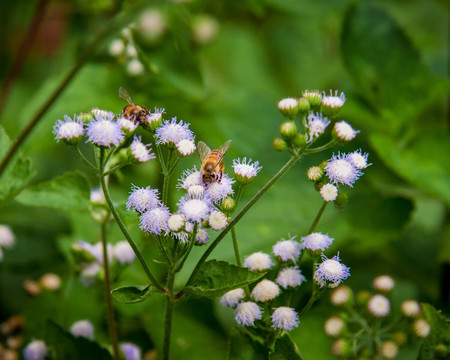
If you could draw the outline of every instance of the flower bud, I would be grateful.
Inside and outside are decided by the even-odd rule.
[[[275,138],[272,143],[272,146],[275,151],[277,151],[281,152],[287,149],[287,145],[286,141],[281,138]]]
[[[78,119],[79,119],[85,124],[90,122],[93,118],[93,113],[89,112],[90,113],[81,113],[78,115]]]
[[[327,95],[324,91],[323,93],[321,107],[321,111],[325,117],[326,116],[332,118],[337,115],[339,111],[342,107],[344,104],[346,100],[345,96],[343,92],[338,96],[338,92],[339,91],[335,90],[334,95],[331,89],[330,91],[330,95]]]
[[[316,182],[321,180],[323,176],[324,172],[323,169],[318,166],[311,166],[307,171],[307,178],[312,181]]]
[[[280,125],[280,133],[285,140],[289,140],[294,138],[297,133],[297,128],[294,121],[291,120],[287,120]]]
[[[298,111],[298,102],[296,99],[292,98],[285,98],[278,102],[278,107],[281,113],[285,116],[290,118],[294,118]]]
[[[393,337],[396,344],[398,344],[400,346],[406,343],[407,339],[407,337],[406,333],[402,332],[399,331],[399,332],[394,333]]]
[[[382,343],[381,349],[381,353],[385,359],[393,359],[397,356],[398,352],[398,346],[395,342],[391,341],[386,341]]]
[[[337,306],[348,304],[351,304],[353,300],[353,293],[350,287],[349,287],[345,285],[340,285],[339,287],[334,290],[331,294],[331,303]]]
[[[440,343],[434,347],[434,351],[437,355],[441,357],[445,357],[445,356],[450,354],[450,347],[447,347],[444,343]]]
[[[319,90],[305,90],[302,95],[309,103],[312,108],[320,106],[322,102],[322,96]]]
[[[236,203],[234,199],[230,197],[226,197],[223,201],[222,199],[222,208],[224,212],[229,213],[233,211],[235,207]]]
[[[366,290],[361,290],[363,291],[359,291],[356,295],[356,303],[359,305],[363,306],[367,305],[368,302],[371,297],[371,293],[370,292]]]
[[[352,351],[352,347],[349,341],[345,339],[337,339],[332,345],[332,351],[333,355],[340,357],[345,357],[343,358],[350,356]]]
[[[144,128],[152,132],[154,132],[158,127],[162,125],[163,119],[162,115],[164,112],[164,110],[156,109],[155,112],[148,115],[143,123]]]
[[[298,100],[298,110],[305,113],[309,111],[311,107],[310,103],[309,102],[306,98],[301,98],[299,99]]]
[[[342,210],[348,202],[348,195],[346,194],[340,193],[342,194],[339,194],[334,202],[334,206],[338,209]]]
[[[307,139],[306,135],[301,133],[297,133],[294,138],[292,142],[296,147],[300,147],[306,144],[307,140]]]
[[[345,142],[352,141],[350,140],[354,139],[359,131],[353,129],[346,121],[335,122],[333,129],[332,134],[333,137]]]

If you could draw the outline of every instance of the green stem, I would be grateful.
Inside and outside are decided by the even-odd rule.
[[[236,234],[235,228],[234,226],[231,230],[232,237],[233,241],[233,245],[236,259],[237,266],[242,267],[242,262],[239,250],[239,247]]]
[[[85,164],[92,169],[97,173],[99,171],[97,167],[92,164],[82,153],[78,146],[74,146],[75,149],[77,153]]]
[[[165,315],[164,332],[163,345],[163,349],[162,360],[169,360],[170,350],[171,333],[173,316],[174,298],[174,285],[175,273],[172,268],[169,271],[168,278],[166,300]]]
[[[316,148],[311,148],[305,151],[306,154],[312,154],[316,153],[321,152],[331,147],[339,141],[335,138],[332,139],[332,140],[328,142],[328,143]]]
[[[106,200],[111,212],[117,223],[120,229],[132,248],[151,283],[162,292],[165,293],[166,289],[160,284],[152,274],[143,257],[140,251],[132,239],[125,226],[112,201],[108,188],[106,184],[105,177],[103,173],[104,167],[103,161],[104,155],[104,149],[101,149],[100,154],[100,161],[101,173],[99,174],[101,186]]]
[[[113,355],[115,360],[119,360],[119,349],[117,333],[111,296],[111,283],[109,271],[109,265],[107,249],[106,228],[106,224],[104,221],[101,225],[101,239],[103,251],[103,267],[105,279],[104,284],[105,296],[107,304],[108,319],[108,323],[109,331],[111,339],[113,351]]]
[[[126,161],[122,163],[109,170],[107,170],[104,174],[104,176],[107,176],[116,171],[129,164],[131,163],[128,161]]]
[[[194,228],[192,236],[190,239],[190,241],[189,246],[187,251],[184,255],[182,260],[178,266],[177,265],[176,272],[182,271],[181,270],[192,249],[195,243],[195,239],[198,227],[197,223]]]
[[[163,244],[161,240],[161,235],[155,235],[154,238],[158,246],[161,253],[165,259],[167,263],[167,264],[171,265],[172,263],[172,262],[169,258],[166,251],[165,250]]]
[[[225,236],[237,223],[245,214],[266,191],[283,175],[300,159],[302,153],[300,153],[291,157],[289,161],[273,176],[271,180],[258,191],[253,197],[241,210],[235,217],[227,226],[218,236],[205,252],[198,262],[185,285],[186,286],[190,285],[196,276],[200,268],[215,248]]]
[[[299,313],[299,317],[300,317],[309,310],[314,303],[319,299],[321,295],[326,289],[326,287],[320,288],[319,289],[315,283],[313,285],[313,292],[308,302]],[[313,261],[313,265],[314,267],[314,263]]]
[[[317,225],[320,220],[321,217],[328,203],[327,201],[324,201],[315,218],[309,230],[308,234],[310,234],[313,232]]]

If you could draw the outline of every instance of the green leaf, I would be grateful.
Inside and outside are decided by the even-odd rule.
[[[361,2],[350,8],[344,20],[341,42],[341,49],[344,62],[359,89],[363,98],[370,103],[377,113],[390,114],[389,118],[384,117],[384,125],[393,129],[398,125],[405,124],[411,121],[412,116],[417,116],[431,101],[446,94],[449,85],[448,81],[433,76],[424,65],[417,50],[394,19],[392,18],[378,6],[365,2]]]
[[[31,169],[31,159],[16,154],[15,157],[8,166],[0,178],[0,202],[5,202],[10,200],[16,196],[25,186],[34,174]],[[3,128],[0,125],[0,159],[3,159],[9,149],[11,142]]]
[[[276,340],[275,345],[275,349],[270,355],[269,360],[303,360],[299,353],[297,347],[293,342],[291,338],[286,334]]]
[[[437,351],[436,346],[443,345],[448,348],[450,345],[450,319],[446,319],[442,313],[429,304],[421,303],[423,309],[427,320],[431,327],[431,333],[425,338],[419,351],[418,360],[431,360],[443,358]]]
[[[262,360],[267,359],[268,355],[268,349],[264,347],[260,342],[254,341],[251,337],[246,334],[243,334],[238,328],[234,327],[231,330],[228,345],[227,360]]]
[[[67,210],[86,210],[89,206],[90,188],[88,180],[82,173],[76,172],[70,172],[46,182],[41,183],[30,187],[25,190],[18,196],[16,200],[21,203],[27,205],[48,207]]]
[[[197,296],[210,297],[217,297],[222,295],[229,291],[249,284],[261,278],[265,274],[253,272],[247,269],[236,266],[223,261],[211,260],[202,265],[198,273],[191,286],[186,287],[186,293]]]
[[[135,286],[129,285],[131,286],[125,286],[114,289],[111,292],[112,296],[118,301],[124,303],[129,304],[141,302],[145,300],[149,297],[155,292],[156,288],[150,285],[142,286]]]
[[[438,197],[450,204],[450,188],[448,185],[448,180],[450,176],[450,158],[447,153],[450,153],[450,138],[448,134],[443,131],[435,130],[433,131],[423,132],[406,143],[402,141],[397,141],[388,137],[384,134],[371,134],[370,141],[377,151],[378,154],[389,167],[400,176],[404,178],[413,184]]]
[[[99,346],[97,343],[83,337],[76,337],[63,329],[58,325],[50,320],[48,320],[47,324],[45,340],[46,344],[53,350],[52,355],[52,359],[59,360],[76,360],[80,359],[93,360],[103,359],[107,360],[112,358],[109,352],[105,349]]]

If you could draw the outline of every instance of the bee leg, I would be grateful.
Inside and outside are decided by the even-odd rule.
[[[223,172],[225,168],[224,162],[223,162],[219,164],[220,170],[218,174],[218,180],[216,180],[220,183],[222,178]]]

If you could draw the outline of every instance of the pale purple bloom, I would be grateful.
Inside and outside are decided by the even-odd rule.
[[[213,209],[212,203],[210,199],[206,196],[202,198],[197,197],[193,197],[188,194],[181,198],[178,204],[179,212],[183,214],[187,220],[199,223],[203,221],[208,219],[208,215]]]
[[[157,207],[161,205],[159,198],[158,191],[157,189],[151,189],[149,185],[145,188],[140,188],[132,184],[132,191],[128,199],[127,204],[127,208],[128,210],[132,209],[140,213],[142,213],[153,208]]]
[[[143,144],[139,135],[139,137],[135,136],[133,141],[130,147],[131,151],[132,154],[135,159],[140,162],[146,162],[156,157],[151,151],[151,145],[147,144]]]
[[[234,307],[245,297],[245,293],[243,289],[242,288],[238,288],[230,291],[226,293],[222,296],[220,301],[223,306],[228,307]]]
[[[261,310],[257,304],[253,302],[242,302],[237,305],[235,313],[235,319],[239,325],[248,326],[254,325],[254,322],[262,318],[262,314]]]
[[[195,165],[193,169],[184,170],[180,179],[177,185],[177,186],[180,190],[181,188],[187,190],[192,186],[196,185],[200,185],[203,186],[201,171],[197,170],[196,166]]]
[[[292,308],[288,307],[278,307],[273,313],[271,317],[273,326],[275,329],[282,330],[291,330],[299,325],[298,313]]]
[[[319,232],[315,232],[317,233],[312,233],[304,237],[302,237],[301,248],[304,249],[308,249],[312,251],[322,250],[320,251],[322,251],[328,248],[332,243],[334,239],[330,237],[326,234],[323,234]]]
[[[98,146],[111,147],[112,145],[117,146],[123,141],[124,137],[124,133],[120,126],[117,122],[113,121],[115,115],[112,113],[107,113],[99,116],[95,115],[95,120],[92,120],[87,126],[87,131],[88,141],[89,141]]]
[[[73,139],[80,138],[84,132],[83,123],[79,117],[74,115],[74,121],[68,116],[64,114],[64,121],[60,120],[57,121],[53,128],[53,132],[58,143],[61,139],[69,141]]]
[[[310,142],[315,138],[322,134],[330,123],[327,118],[318,113],[316,114],[311,113],[308,117],[308,131],[309,137],[308,142]]]
[[[165,120],[162,125],[156,129],[155,139],[157,139],[156,144],[166,144],[170,143],[175,144],[185,139],[193,141],[194,137],[193,132],[189,128],[189,123],[184,123],[181,119],[178,123],[176,117],[173,117],[171,121]]]
[[[92,340],[94,339],[94,328],[91,322],[87,320],[81,320],[76,322],[71,326],[70,331],[74,336],[80,337],[84,337],[89,339]]]
[[[352,187],[354,183],[363,173],[352,164],[346,154],[340,154],[340,152],[337,156],[335,155],[332,156],[325,168],[326,173],[332,183],[336,184],[340,183]]]
[[[282,288],[286,289],[290,287],[292,288],[297,286],[299,285],[307,279],[303,276],[303,275],[300,270],[295,267],[289,267],[281,270],[278,275],[276,281],[276,283],[282,287]]]
[[[323,92],[322,101],[322,105],[330,108],[337,109],[341,108],[344,104],[346,100],[345,94],[342,92],[338,97],[338,90],[335,90],[334,95],[332,90],[330,90],[330,95],[327,95],[324,90]]]
[[[348,154],[347,156],[347,160],[356,168],[360,170],[364,169],[371,165],[371,164],[368,163],[368,158],[369,154],[367,153],[362,153],[361,149],[358,150]]]
[[[165,233],[169,232],[168,225],[168,220],[170,217],[170,213],[167,207],[161,204],[160,206],[150,209],[143,213],[140,218],[140,227],[143,231],[154,234],[159,235],[164,231]]]
[[[23,353],[25,360],[44,360],[48,353],[48,350],[44,342],[40,340],[35,340],[31,342],[24,348]]]
[[[230,195],[233,195],[234,193],[232,185],[235,181],[230,178],[224,173],[220,182],[216,181],[208,184],[206,188],[206,195],[214,202],[212,203],[217,203],[221,201]]]
[[[136,345],[132,343],[119,343],[120,347],[124,355],[125,359],[126,360],[141,360],[142,358],[141,349]]]
[[[322,255],[323,262],[316,265],[317,269],[314,274],[314,278],[321,287],[325,286],[326,282],[329,282],[328,287],[335,287],[350,276],[350,272],[348,267],[341,263],[339,257],[335,255],[332,259],[328,259],[325,255]]]
[[[246,156],[241,160],[240,158],[236,159],[233,160],[233,166],[236,177],[241,178],[248,181],[254,178],[262,168],[262,166],[259,166],[259,162],[255,160],[252,164],[252,159],[247,160]]]
[[[295,236],[290,239],[278,241],[273,247],[273,252],[276,257],[280,259],[284,262],[291,260],[295,262],[300,253],[299,246],[298,242],[295,241]]]
[[[127,264],[133,262],[135,258],[135,254],[133,250],[128,242],[124,240],[119,242],[114,245],[113,249],[113,253],[114,257],[118,260],[119,263],[123,264]]]

